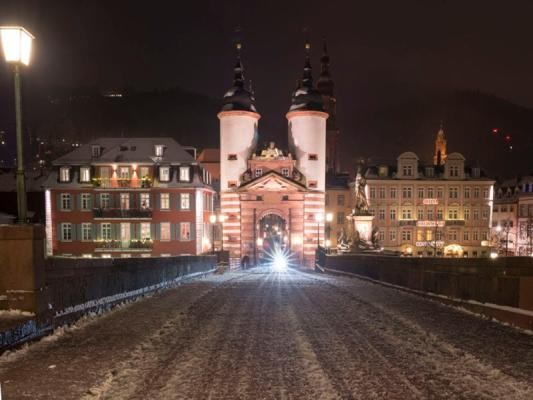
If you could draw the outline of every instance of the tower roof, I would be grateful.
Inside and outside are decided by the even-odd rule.
[[[234,69],[234,76],[233,85],[225,94],[223,98],[221,111],[248,111],[257,113],[257,110],[255,106],[255,99],[252,91],[246,88],[245,87],[244,69],[241,60],[240,53],[242,45],[238,42],[236,46],[237,50],[237,60]]]
[[[302,110],[317,111],[324,111],[322,96],[313,86],[312,68],[311,68],[309,52],[310,48],[310,44],[307,42],[305,46],[306,52],[303,75],[295,91],[293,92],[292,97],[291,106],[289,111],[298,111]]]
[[[319,91],[322,95],[333,96],[334,87],[334,83],[331,77],[329,69],[329,64],[330,60],[327,49],[327,45],[324,40],[323,47],[323,54],[320,60],[321,62],[321,72],[317,81],[317,87]]]

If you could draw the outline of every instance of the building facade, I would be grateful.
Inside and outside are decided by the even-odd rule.
[[[493,201],[493,187],[494,181],[483,176],[479,168],[465,166],[465,158],[459,153],[447,154],[442,165],[438,164],[422,165],[416,153],[406,152],[397,157],[397,164],[393,166],[381,165],[370,167],[365,174],[367,185],[366,189],[371,213],[374,217],[374,223],[378,228],[378,239],[384,249],[395,251],[408,256],[484,257],[490,255],[491,243],[491,224]],[[440,161],[445,153],[442,148],[436,148],[441,151]],[[439,134],[437,139],[443,139],[443,135]]]
[[[46,183],[45,199],[47,243],[47,254],[60,256],[99,257],[170,256],[184,254],[198,254],[211,249],[209,216],[213,211],[214,190],[210,187],[211,179],[209,172],[199,166],[193,157],[172,138],[101,138],[84,145],[54,161],[52,173]]]
[[[309,46],[306,45],[307,52],[303,75],[298,87],[293,94],[290,108],[287,115],[289,153],[277,149],[273,143],[263,150],[257,148],[260,115],[256,108],[253,93],[245,87],[243,68],[239,57],[235,67],[233,87],[224,96],[222,108],[218,115],[220,122],[220,210],[225,218],[223,225],[223,246],[230,251],[230,256],[237,258],[248,256],[252,262],[256,262],[275,245],[292,254],[296,263],[312,266],[317,245],[324,242],[324,210],[326,139],[326,120],[328,115],[324,110],[322,98],[314,87],[309,56]]]

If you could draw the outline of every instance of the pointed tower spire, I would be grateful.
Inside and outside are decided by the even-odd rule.
[[[235,45],[236,49],[236,57],[237,59],[234,68],[234,73],[233,86],[226,93],[223,98],[222,111],[238,110],[245,111],[257,112],[255,105],[255,101],[252,91],[245,89],[245,83],[244,68],[241,59],[242,43],[238,40]]]
[[[300,110],[324,111],[323,103],[321,95],[314,87],[313,82],[312,69],[310,59],[310,52],[311,46],[308,40],[305,44],[305,57],[304,68],[302,78],[292,96],[292,103],[289,111]]]
[[[444,130],[443,126],[444,126],[443,120],[441,120],[439,130],[435,142],[435,153],[433,159],[434,165],[444,165],[447,155],[446,151],[447,143],[445,136]]]
[[[325,38],[323,40],[323,54],[320,59],[321,63],[321,72],[317,81],[317,87],[321,94],[327,96],[333,96],[334,84],[330,74],[329,67],[330,60],[327,48],[327,44]]]

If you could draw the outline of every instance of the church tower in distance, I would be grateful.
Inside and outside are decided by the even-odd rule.
[[[446,139],[444,133],[443,127],[443,123],[441,122],[440,128],[437,135],[435,142],[435,153],[433,159],[434,165],[444,165],[447,156],[446,149]]]

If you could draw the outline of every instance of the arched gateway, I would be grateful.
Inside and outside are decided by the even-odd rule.
[[[221,173],[220,186],[221,212],[227,217],[223,223],[223,234],[224,248],[230,250],[230,257],[241,258],[246,255],[252,262],[257,261],[263,250],[264,242],[282,241],[287,250],[294,253],[294,259],[301,264],[312,268],[319,237],[324,238],[324,226],[316,216],[324,213],[325,187],[326,120],[328,115],[324,110],[322,97],[314,87],[309,57],[306,53],[304,72],[298,89],[293,93],[291,106],[287,115],[289,152],[283,152],[272,143],[258,151],[257,147],[259,114],[256,108],[253,93],[246,88],[240,54],[234,70],[234,83],[224,97],[221,111],[218,115],[220,122],[220,151]]]

